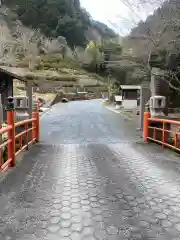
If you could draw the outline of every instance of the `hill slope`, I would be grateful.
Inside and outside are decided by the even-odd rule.
[[[26,1],[16,0],[7,0],[3,2],[13,11],[13,12],[17,14],[17,18],[22,21],[23,24],[34,29],[39,29],[47,36],[55,38],[61,36],[65,37],[70,47],[79,46],[83,46],[90,40],[95,40],[101,37],[106,38],[115,37],[116,35],[113,31],[103,24],[92,20],[90,15],[85,9],[81,8],[79,0],[50,0],[52,1],[44,0],[30,0]]]
[[[180,53],[180,27],[179,23],[180,17],[180,2],[176,0],[168,0],[163,3],[152,15],[148,16],[146,20],[141,22],[133,29],[129,35],[123,39],[124,45],[124,55],[126,56],[126,60],[122,61],[126,68],[132,68],[132,73],[129,74],[133,77],[129,80],[133,84],[141,82],[144,78],[148,77],[148,61],[151,55],[157,55],[156,61],[160,63],[163,68],[168,68],[172,65],[177,67],[177,57]],[[173,55],[173,63],[171,58]],[[178,62],[179,66],[180,66],[180,61]]]
[[[63,85],[80,85],[85,86],[90,85],[90,86],[102,84],[104,85],[102,78],[95,74],[89,73],[83,69],[82,65],[77,61],[73,54],[73,52],[67,45],[63,38],[51,39],[45,37],[41,32],[33,30],[25,26],[17,19],[17,15],[12,12],[8,7],[0,7],[0,14],[0,67],[16,74],[32,80],[39,86],[48,91],[48,89],[55,89],[55,93]],[[24,94],[16,86],[15,93],[18,94]],[[40,40],[41,45],[38,44]]]
[[[147,56],[150,52],[155,51],[161,49],[165,49],[169,51],[173,50],[175,48],[179,47],[180,39],[180,27],[179,23],[180,17],[180,2],[174,0],[170,0],[164,2],[161,7],[156,10],[153,15],[150,15],[145,22],[141,21],[136,28],[133,29],[130,35],[131,41],[131,45],[133,48],[134,53],[138,56]]]

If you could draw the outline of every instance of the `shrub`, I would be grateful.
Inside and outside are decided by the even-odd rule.
[[[3,163],[7,161],[8,157],[8,148],[9,147],[5,146],[2,151],[3,151],[2,158],[3,156]],[[2,133],[2,141],[4,142],[8,140],[8,133],[4,133],[3,135]],[[18,141],[16,141],[15,150],[16,151],[20,150],[19,149],[19,146]],[[2,123],[2,128],[7,127],[7,124],[6,123]]]

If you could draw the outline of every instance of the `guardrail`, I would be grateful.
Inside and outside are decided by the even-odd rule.
[[[38,142],[40,137],[40,131],[39,129],[40,125],[40,121],[38,107],[35,106],[32,113],[32,117],[33,118],[22,121],[15,123],[15,115],[13,98],[11,102],[9,99],[9,101],[7,109],[7,126],[0,129],[0,136],[2,136],[2,134],[7,133],[8,137],[8,139],[0,144],[0,172],[4,172],[5,171],[10,167],[14,167],[16,164],[16,156],[25,149],[28,150],[29,145],[33,143]],[[16,131],[18,127],[22,127],[25,129],[16,135]],[[6,151],[7,149],[7,158],[8,159],[4,160],[3,155],[4,151]]]
[[[180,128],[180,121],[178,121],[167,119],[151,118],[149,112],[145,112],[144,115],[144,120],[143,137],[145,142],[152,141],[162,145],[162,147],[166,147],[165,146],[173,149],[177,151],[180,151],[180,132],[178,129],[179,126]],[[172,130],[172,126],[174,127]]]

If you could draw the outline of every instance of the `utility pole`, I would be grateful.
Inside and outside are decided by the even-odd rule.
[[[111,72],[109,68],[107,70],[107,76],[108,90],[108,99],[110,102],[110,98],[112,93],[112,85]]]

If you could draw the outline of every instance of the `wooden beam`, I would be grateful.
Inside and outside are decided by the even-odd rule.
[[[3,121],[6,121],[6,111],[7,99],[9,96],[13,96],[13,79],[12,77],[8,75],[4,75],[5,86],[1,92],[1,98],[3,110]]]

